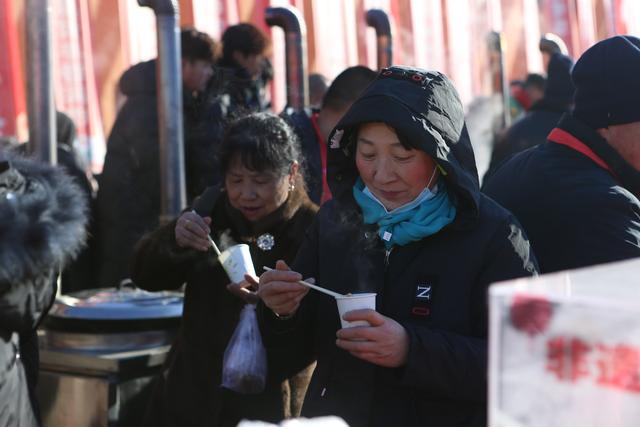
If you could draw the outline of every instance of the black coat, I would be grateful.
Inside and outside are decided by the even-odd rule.
[[[640,202],[636,195],[640,193],[640,173],[636,171],[603,139],[594,131],[567,114],[557,126],[585,144],[613,170],[613,175],[586,156],[568,147],[550,142],[545,143],[518,155],[505,164],[489,179],[484,188],[485,193],[516,215],[526,231],[539,262],[541,269],[545,273],[614,261],[640,256]]]
[[[165,371],[159,378],[149,410],[146,426],[235,426],[244,418],[276,422],[299,410],[301,402],[292,401],[288,394],[296,391],[304,394],[310,374],[304,373],[291,381],[285,381],[305,369],[306,365],[293,373],[281,367],[281,355],[275,352],[268,352],[268,374],[266,390],[259,395],[240,395],[220,387],[224,352],[237,324],[244,302],[226,290],[229,279],[213,254],[179,248],[174,241],[175,221],[146,236],[139,244],[135,253],[132,279],[137,285],[148,290],[176,289],[186,282],[182,325],[165,367]],[[230,241],[249,243],[256,271],[259,275],[263,266],[273,267],[278,259],[292,260],[317,209],[308,199],[301,187],[297,186],[288,201],[276,211],[252,226],[244,220],[242,214],[230,206],[226,195],[219,196],[215,189],[208,190],[196,203],[196,209],[202,216],[211,216],[213,238],[218,242]],[[275,245],[272,250],[264,251],[256,247],[255,238],[267,232],[275,237]]]
[[[0,163],[0,426],[38,426],[37,403],[34,398],[39,366],[39,358],[36,331],[37,326],[52,304],[56,291],[55,279],[59,270],[80,251],[85,238],[87,203],[79,188],[61,169],[13,157],[8,164],[5,160]]]
[[[127,99],[119,112],[107,142],[107,151],[97,197],[100,259],[98,286],[113,286],[129,275],[130,258],[135,244],[143,235],[157,227],[160,213],[160,176],[158,122],[156,90],[156,60],[136,64],[124,73],[120,81],[120,89]],[[185,171],[187,183],[187,195],[193,197],[215,183],[218,178],[214,152],[222,133],[221,119],[222,109],[215,108],[215,101],[203,100],[185,92],[183,96],[184,126]]]
[[[246,70],[231,60],[225,60],[224,58],[218,62],[218,71],[222,79],[220,83],[221,87],[221,92],[228,98],[229,114],[235,117],[239,117],[250,112],[260,112],[270,110],[271,106],[266,96],[267,80],[261,76],[255,79],[251,78]]]
[[[324,143],[319,140],[317,133],[312,122],[312,111],[296,111],[292,109],[285,109],[281,115],[292,127],[298,136],[300,141],[300,146],[303,157],[303,167],[305,179],[305,183],[309,197],[313,202],[319,205],[322,198],[323,184],[322,180],[323,176],[321,155],[320,150],[320,144]]]
[[[574,87],[570,77],[570,73],[573,62],[569,57],[556,53],[551,57],[548,67],[548,76],[543,98],[532,106],[523,117],[516,121],[507,131],[504,137],[497,141],[493,151],[489,168],[484,177],[483,182],[487,180],[504,162],[518,153],[545,142],[549,134],[556,126],[562,116],[570,110],[573,100]]]
[[[531,107],[529,111],[512,125],[506,132],[502,138],[497,141],[494,147],[489,168],[483,179],[483,182],[487,181],[492,174],[506,161],[518,153],[545,142],[550,132],[555,128],[563,114],[567,112],[568,108],[563,105],[558,105],[544,99],[542,99]]]
[[[365,362],[336,347],[335,342],[340,323],[335,300],[313,290],[308,294],[291,320],[278,319],[262,304],[260,315],[264,336],[270,348],[284,348],[291,357],[291,368],[317,357],[317,366],[302,409],[304,416],[339,415],[351,426],[482,426],[486,424],[487,314],[487,288],[492,282],[534,274],[536,266],[525,237],[512,215],[479,192],[472,150],[455,90],[441,74],[429,73],[430,82],[421,95],[412,82],[401,79],[379,77],[354,104],[334,130],[329,151],[329,177],[333,199],[322,206],[293,265],[304,277],[314,277],[321,285],[341,293],[377,292],[377,311],[401,323],[411,337],[407,364],[399,369],[384,368]],[[403,246],[397,246],[387,255],[374,227],[363,225],[362,214],[351,193],[357,174],[350,146],[356,124],[382,121],[403,132],[404,136],[435,159],[447,174],[444,182],[458,207],[455,221],[436,234]],[[448,116],[439,122],[430,106],[445,106]],[[427,299],[418,287],[430,287]],[[338,142],[339,135],[344,128],[346,132]]]

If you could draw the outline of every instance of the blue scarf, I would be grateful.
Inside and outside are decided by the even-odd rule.
[[[434,193],[427,188],[414,200],[398,208],[388,211],[384,206],[365,186],[359,177],[353,188],[353,194],[356,201],[362,210],[365,224],[375,224],[379,226],[378,234],[388,250],[395,245],[405,245],[413,241],[417,241],[436,233],[454,220],[456,213],[456,208],[451,202],[448,194],[444,186],[438,191],[437,185]]]

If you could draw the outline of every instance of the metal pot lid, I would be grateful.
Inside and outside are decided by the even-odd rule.
[[[154,319],[176,318],[182,316],[183,300],[183,294],[179,292],[149,292],[133,287],[122,287],[118,288],[107,288],[87,290],[58,296],[50,311],[48,316],[71,319],[116,320]]]

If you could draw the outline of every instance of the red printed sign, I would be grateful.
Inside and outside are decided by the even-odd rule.
[[[547,344],[547,355],[546,370],[554,375],[558,380],[573,383],[580,381],[590,381],[604,387],[609,387],[634,393],[640,393],[640,348],[635,346],[622,343],[613,345],[598,343],[591,343],[576,337],[559,336],[548,339]]]

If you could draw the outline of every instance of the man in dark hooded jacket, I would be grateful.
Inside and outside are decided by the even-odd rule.
[[[485,185],[485,193],[514,213],[526,230],[543,272],[547,273],[640,256],[640,115],[638,100],[640,93],[640,39],[629,36],[617,36],[597,43],[586,51],[573,67],[572,76],[576,90],[574,112],[565,115],[548,137],[548,141],[516,156],[499,168]]]
[[[466,128],[462,105],[452,83],[441,73],[396,66],[384,69],[344,115],[332,133],[328,150],[329,178],[333,198],[322,206],[289,272],[283,263],[261,276],[258,294],[264,302],[258,307],[265,344],[289,356],[291,370],[315,358],[317,364],[303,407],[304,416],[339,415],[351,426],[486,426],[487,311],[486,290],[492,282],[535,274],[536,265],[525,236],[513,216],[479,191],[474,155]],[[409,192],[400,175],[427,157],[437,179],[410,187],[432,192],[431,196],[416,199],[393,209],[383,217],[394,222],[393,212],[425,212],[433,207],[433,215],[401,216],[396,228],[383,232],[384,222],[371,222],[361,200],[369,196],[356,197],[364,176],[362,162],[381,162],[375,174],[380,175],[390,199]],[[343,294],[377,292],[376,310],[353,311],[346,320],[367,320],[370,326],[341,329],[335,299],[314,291],[308,292],[296,282],[301,277],[313,277],[322,286]],[[385,137],[376,141],[362,137],[362,129],[371,125],[391,129],[400,141]],[[442,218],[437,205],[456,210],[445,225],[428,231],[436,218]],[[407,242],[391,241],[405,227],[417,233]],[[376,145],[391,147],[393,155],[370,149]]]
[[[120,81],[120,90],[128,98],[119,112],[107,142],[107,151],[97,197],[99,233],[100,259],[98,286],[113,286],[128,276],[129,258],[135,244],[142,235],[156,228],[159,222],[160,204],[160,176],[158,122],[156,87],[156,60],[136,64],[125,72]],[[209,99],[208,89],[210,85],[215,57],[215,47],[209,35],[192,29],[186,29],[181,32],[185,158],[185,168],[188,197],[194,197],[199,194],[217,178],[214,154],[214,146],[221,136],[221,112]]]
[[[489,169],[483,180],[486,180],[505,161],[518,153],[532,147],[545,142],[548,135],[555,127],[563,114],[569,112],[573,99],[574,89],[570,74],[573,63],[571,58],[560,53],[554,53],[550,58],[547,73],[547,79],[543,97],[532,105],[524,116],[515,122],[508,130],[504,138],[497,143],[494,149]]]

